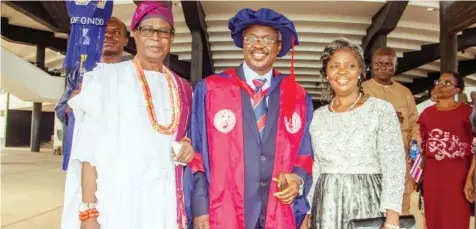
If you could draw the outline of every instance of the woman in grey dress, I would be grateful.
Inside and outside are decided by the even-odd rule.
[[[330,105],[322,107],[315,111],[311,124],[310,130],[315,158],[313,169],[313,185],[309,194],[308,199],[312,206],[310,222],[311,229],[347,229],[350,220],[386,216],[386,221],[382,228],[398,228],[404,187],[405,167],[405,153],[397,116],[393,106],[388,102],[372,97],[365,96],[361,87],[365,72],[365,65],[363,57],[363,52],[360,46],[351,44],[346,39],[337,39],[326,47],[321,58],[322,64],[321,72],[328,80],[333,93],[333,98]]]

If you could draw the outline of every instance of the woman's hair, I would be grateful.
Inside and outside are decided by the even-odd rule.
[[[363,53],[363,49],[358,44],[353,44],[345,38],[340,38],[333,41],[325,47],[323,55],[321,57],[322,66],[320,72],[322,76],[327,77],[326,71],[328,63],[335,52],[341,49],[347,48],[351,50],[355,55],[357,59],[361,73],[358,82],[359,92],[364,94],[363,90],[362,83],[365,79],[365,73],[366,69],[365,64]],[[329,82],[327,80],[327,87],[329,88],[331,96],[333,96],[334,92],[330,86]]]
[[[460,89],[460,92],[458,93],[463,93],[465,86],[464,79],[459,73],[450,71],[446,71],[448,72],[444,72],[439,76],[446,74],[448,74],[453,75],[456,80],[456,84],[455,87]]]

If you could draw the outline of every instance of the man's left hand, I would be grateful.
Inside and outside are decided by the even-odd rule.
[[[180,140],[179,142],[181,145],[182,146],[178,157],[177,156],[176,161],[188,164],[193,159],[194,155],[194,151],[192,146],[189,141],[185,140]],[[176,155],[176,153],[174,153],[173,152],[172,157],[173,159]]]
[[[274,196],[280,200],[283,204],[291,204],[297,196],[299,193],[299,187],[301,184],[301,178],[297,175],[292,173],[290,174],[284,174],[287,184],[287,188],[286,188],[280,192],[278,192],[274,193]],[[278,178],[273,178],[273,181],[278,182]]]

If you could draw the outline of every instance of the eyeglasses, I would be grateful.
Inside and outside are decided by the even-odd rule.
[[[440,85],[444,87],[455,86],[455,84],[454,84],[450,81],[446,80],[444,81],[440,80],[436,80],[434,81],[435,85]]]
[[[276,41],[269,37],[259,38],[252,36],[247,36],[249,37],[244,37],[245,44],[246,43],[250,45],[253,45],[258,41],[262,42],[260,43],[267,46],[270,45],[274,44]]]
[[[141,36],[146,37],[152,37],[156,32],[160,38],[169,39],[173,35],[175,31],[172,28],[171,30],[165,29],[154,29],[150,27],[138,27],[139,31]]]

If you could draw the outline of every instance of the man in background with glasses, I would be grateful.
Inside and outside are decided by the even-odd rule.
[[[397,67],[397,56],[395,52],[392,48],[381,48],[376,50],[372,58],[371,67],[373,78],[363,83],[364,92],[368,95],[382,99],[392,103],[397,113],[399,120],[406,153],[407,163],[407,169],[404,193],[402,207],[402,215],[410,215],[411,194],[415,188],[415,184],[411,175],[410,176],[411,161],[409,156],[409,152],[412,140],[416,140],[420,146],[421,140],[418,119],[418,113],[415,101],[413,96],[409,89],[392,79],[395,74]]]
[[[171,6],[162,3],[147,1],[139,4],[134,14],[131,25],[137,47],[137,54],[133,60],[103,66],[85,74],[81,91],[68,102],[76,117],[74,139],[66,181],[64,206],[62,224],[62,229],[107,229],[190,228],[191,218],[187,216],[191,189],[191,180],[186,180],[185,172],[191,176],[192,172],[184,167],[194,156],[191,142],[186,136],[190,118],[192,89],[186,81],[164,66],[164,59],[169,52],[174,38],[174,23]]]
[[[101,61],[98,65],[107,64],[118,63],[122,61],[124,47],[127,46],[128,40],[127,33],[127,29],[124,23],[119,19],[115,17],[111,17],[108,22],[107,27],[105,32],[104,45],[103,45]],[[67,124],[67,115],[71,110],[69,106],[67,105],[67,101],[75,95],[79,93],[79,89],[73,89],[78,87],[76,87],[75,83],[68,81],[66,89],[61,99],[56,108],[56,114],[58,118],[63,124]]]
[[[104,64],[110,64],[122,62],[124,46],[127,46],[128,40],[127,33],[127,29],[124,23],[119,19],[115,17],[111,17],[108,22],[105,32],[102,53],[100,63],[96,64],[99,67]],[[68,119],[70,118],[71,110],[67,103],[70,99],[79,93],[81,86],[79,80],[79,71],[76,70],[69,73],[70,75],[66,77],[67,83],[65,91],[55,109],[57,118],[65,125],[68,125]],[[63,144],[64,147],[63,152],[64,156],[63,161],[63,170],[67,170],[69,161],[70,154],[71,140],[73,133],[65,129],[66,139],[67,139]]]
[[[194,229],[202,229],[245,228],[249,229],[268,228],[279,228],[294,229],[300,226],[309,208],[306,198],[312,183],[312,168],[313,160],[309,127],[313,112],[311,97],[295,80],[291,63],[290,77],[279,73],[273,66],[277,58],[285,56],[299,41],[292,21],[271,9],[263,8],[257,11],[242,9],[228,22],[232,38],[236,46],[243,49],[244,62],[239,66],[206,78],[198,83],[194,92],[191,128],[191,136],[196,155],[194,160],[189,164],[194,174],[194,192],[192,198],[192,209]]]

